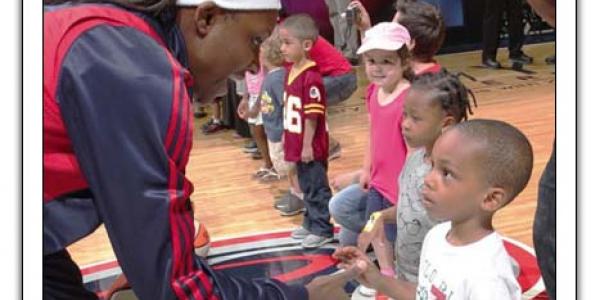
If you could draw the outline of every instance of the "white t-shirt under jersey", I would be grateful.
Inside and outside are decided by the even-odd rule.
[[[494,232],[474,243],[464,246],[453,246],[449,244],[446,238],[451,226],[450,221],[434,226],[428,233],[423,244],[420,263],[416,296],[416,300],[468,300],[516,300],[521,299],[521,291],[516,279],[516,275],[511,266],[511,259],[505,249],[500,235]]]

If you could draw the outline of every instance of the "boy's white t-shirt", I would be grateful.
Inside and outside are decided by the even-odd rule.
[[[432,299],[443,300],[468,300],[513,300],[521,299],[521,290],[512,267],[511,259],[505,249],[500,235],[495,232],[474,243],[464,246],[453,246],[447,242],[446,236],[451,227],[450,221],[437,225],[430,230],[425,238],[422,249],[416,294],[416,300]]]

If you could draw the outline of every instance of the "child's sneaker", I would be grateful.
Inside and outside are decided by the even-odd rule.
[[[291,216],[299,214],[304,212],[306,209],[304,205],[304,201],[294,195],[291,195],[288,199],[287,203],[284,203],[284,206],[280,206],[276,207],[280,210],[280,215],[283,216]]]
[[[261,179],[265,174],[269,173],[271,169],[266,168],[264,167],[260,167],[258,170],[253,173],[252,178],[257,179]]]
[[[333,241],[333,237],[329,237],[319,236],[312,234],[310,234],[304,238],[302,242],[302,247],[308,249],[317,248],[322,246],[328,243]]]
[[[304,239],[311,234],[310,233],[310,232],[303,227],[302,226],[292,231],[291,236],[291,238],[296,239]]]
[[[243,148],[243,153],[251,154],[256,153],[259,151],[258,148],[254,147],[256,148]]]
[[[206,131],[208,127],[210,127],[214,122],[215,121],[214,118],[211,117],[207,122],[201,125],[201,127],[202,131]]]
[[[289,190],[283,194],[280,198],[276,198],[273,204],[273,208],[278,209],[278,211],[281,207],[285,207],[286,206],[288,201],[291,194],[291,193]]]
[[[243,146],[242,151],[245,153],[254,153],[258,151],[257,145],[255,141],[253,140],[251,140]]]
[[[302,201],[302,199],[293,194],[289,189],[287,191],[286,189],[282,196],[274,201],[273,207],[278,210],[280,210],[288,206],[291,198],[297,198],[297,199]]]
[[[223,123],[222,121],[218,120],[212,119],[209,123],[205,124],[205,127],[203,127],[203,132],[206,136],[207,135],[226,129],[226,127]]]
[[[261,160],[263,158],[259,150],[255,151],[257,152],[251,153],[250,157],[254,160]]]
[[[269,169],[267,169],[267,171],[260,177],[259,182],[264,183],[268,183],[280,180],[285,177],[283,176],[278,174],[276,170],[273,168]]]

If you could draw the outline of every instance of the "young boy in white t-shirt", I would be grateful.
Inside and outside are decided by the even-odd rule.
[[[341,266],[347,268],[355,265],[364,271],[357,279],[363,284],[371,287],[395,299],[475,299],[479,300],[510,299],[521,299],[521,291],[509,256],[504,247],[500,235],[493,230],[492,219],[495,212],[509,203],[524,189],[531,175],[533,160],[532,148],[526,137],[515,127],[500,121],[479,119],[458,124],[447,131],[437,140],[432,152],[432,171],[426,176],[423,191],[423,205],[432,219],[449,221],[432,227],[426,237],[422,249],[417,284],[382,276],[372,262],[355,247],[347,247],[337,250],[334,256],[342,262]]]

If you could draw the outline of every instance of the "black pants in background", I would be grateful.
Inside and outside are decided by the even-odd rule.
[[[43,256],[43,299],[48,300],[71,299],[75,300],[84,299],[99,299],[94,293],[85,289],[80,271],[78,267],[71,258],[68,252],[64,249],[55,253]]]
[[[522,5],[522,0],[485,0],[485,5],[483,21],[483,48],[482,59],[496,58],[497,51],[499,44],[499,38],[502,22],[502,13],[506,11],[508,20],[509,42],[509,57],[519,56],[524,40],[523,14]]]
[[[549,299],[554,300],[556,295],[556,192],[556,171],[555,142],[552,153],[543,173],[538,186],[538,202],[534,221],[533,236],[534,246],[538,263],[544,282]]]
[[[300,187],[304,195],[304,200],[306,209],[304,216],[303,227],[315,235],[329,237],[333,237],[333,225],[330,221],[330,216],[328,204],[332,196],[327,177],[327,162],[319,161],[312,161],[308,163],[300,162],[296,163],[298,178]]]

